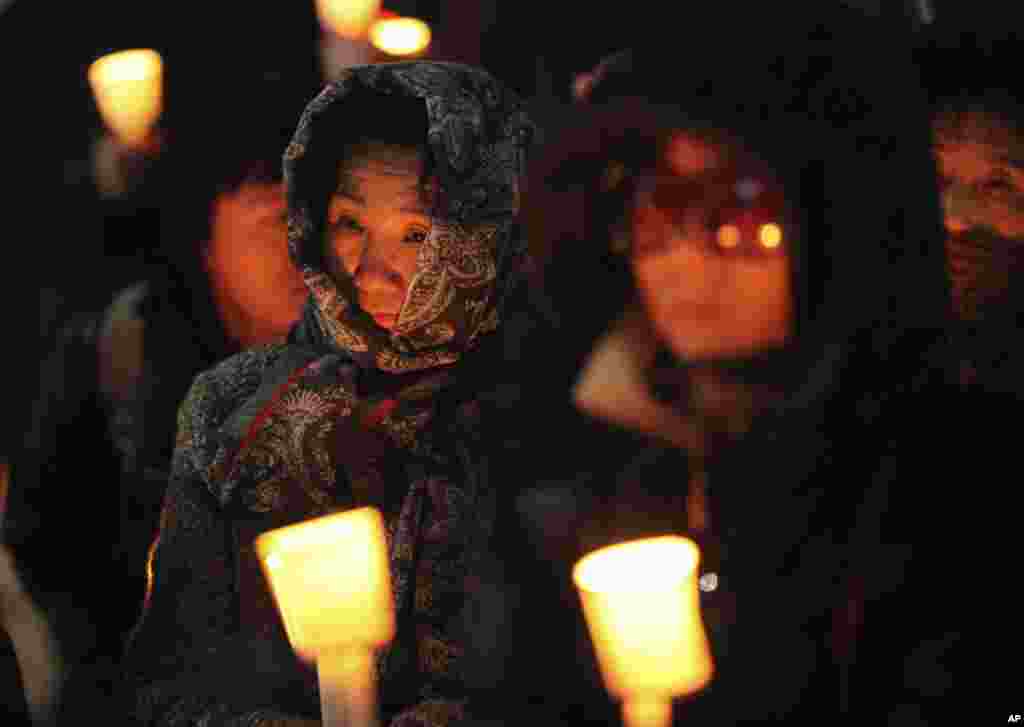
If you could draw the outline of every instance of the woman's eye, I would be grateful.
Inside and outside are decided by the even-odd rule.
[[[994,177],[987,180],[982,184],[983,190],[990,192],[1003,192],[1012,189],[1012,185],[1009,179],[1005,177]]]
[[[405,237],[405,242],[412,244],[420,244],[426,240],[428,235],[427,231],[422,229],[415,229],[408,232]]]
[[[359,222],[353,218],[345,215],[342,215],[336,219],[332,226],[332,227],[337,230],[359,232],[363,229]]]

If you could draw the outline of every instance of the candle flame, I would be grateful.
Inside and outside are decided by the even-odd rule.
[[[409,56],[416,55],[422,52],[429,46],[431,39],[431,32],[429,26],[420,19],[409,17],[396,17],[392,18],[383,18],[374,23],[370,30],[370,39],[374,47],[391,56]]]
[[[759,230],[759,240],[762,246],[768,249],[774,249],[778,248],[782,241],[783,235],[781,227],[774,223],[762,224]]]
[[[324,650],[346,645],[383,646],[393,638],[395,628],[386,541],[382,516],[377,509],[366,507],[321,517],[268,532],[257,538],[255,546],[276,601],[290,641],[297,652],[306,659],[316,659]]]
[[[143,147],[162,110],[162,82],[163,66],[161,56],[153,49],[131,49],[108,54],[95,61],[88,69],[87,76],[99,111],[106,125],[128,147]]]
[[[629,727],[660,727],[669,723],[671,697],[699,692],[710,680],[713,669],[709,646],[700,613],[697,572],[700,556],[699,549],[693,541],[679,536],[664,536],[623,543],[598,550],[582,558],[573,569],[573,579],[579,590],[587,623],[606,687],[611,694],[623,700],[623,715]]]

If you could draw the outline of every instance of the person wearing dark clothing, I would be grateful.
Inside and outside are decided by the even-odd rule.
[[[515,217],[521,173],[534,130],[517,98],[483,71],[457,64],[410,62],[352,67],[308,105],[285,155],[291,255],[310,292],[302,317],[284,344],[246,350],[197,377],[179,413],[177,444],[152,565],[152,590],[125,659],[126,706],[134,722],[153,725],[316,724],[320,717],[315,675],[292,653],[252,546],[263,531],[354,506],[372,505],[384,513],[399,633],[379,659],[381,699],[385,724],[433,726],[458,723],[465,711],[460,613],[493,516],[493,492],[485,445],[490,418],[480,396],[502,364],[493,351],[512,288],[521,280],[525,244]]]
[[[472,656],[480,698],[494,707],[477,715],[501,723],[614,724],[619,718],[603,689],[569,573],[576,558],[600,545],[663,532],[686,533],[703,548],[702,607],[716,669],[710,688],[676,705],[677,724],[760,724],[777,721],[924,724],[940,719],[952,693],[951,659],[960,651],[962,592],[949,589],[947,530],[957,476],[946,415],[957,410],[947,336],[950,296],[944,265],[939,197],[929,146],[928,111],[904,33],[843,6],[801,6],[800,13],[746,4],[738,16],[723,9],[693,8],[678,38],[660,34],[602,64],[586,96],[538,158],[524,195],[524,218],[540,275],[535,304],[548,315],[525,350],[545,352],[523,371],[525,399],[510,427],[522,445],[502,466],[510,485],[487,589],[478,605]]]
[[[110,694],[110,685],[95,686],[92,666],[117,662],[129,629],[137,621],[145,591],[146,556],[156,532],[174,441],[174,415],[196,374],[244,347],[283,338],[298,316],[306,295],[301,278],[288,262],[286,210],[280,160],[301,111],[320,83],[316,77],[250,70],[213,102],[180,78],[169,84],[165,146],[147,181],[148,193],[159,196],[163,228],[145,277],[120,292],[101,310],[74,312],[46,342],[21,444],[12,455],[12,481],[4,538],[14,554],[28,590],[52,619],[68,672],[67,700],[92,699],[88,692]],[[251,118],[237,112],[258,97],[267,107]]]
[[[970,26],[940,24],[921,36],[916,56],[924,77],[933,115],[934,147],[940,175],[947,235],[945,242],[954,295],[955,323],[953,334],[962,363],[961,380],[968,389],[1020,398],[1023,392],[1018,369],[1022,344],[1019,322],[1024,312],[1019,280],[1024,272],[1024,107],[1016,64],[1022,48],[1021,38],[1009,29],[999,33]]]

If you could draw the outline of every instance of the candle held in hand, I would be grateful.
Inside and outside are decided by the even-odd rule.
[[[144,147],[162,110],[163,94],[162,82],[163,71],[161,55],[150,49],[131,49],[108,54],[95,61],[88,70],[87,77],[98,109],[105,123],[120,141],[130,148],[137,149]]]
[[[322,715],[324,727],[370,727],[377,724],[374,676],[374,651],[391,642],[396,630],[383,518],[377,509],[367,507],[330,515],[264,533],[254,543],[292,645],[301,658],[316,662],[320,684]]]
[[[580,593],[586,620],[606,687],[610,694],[623,701],[623,718],[628,727],[665,727],[671,722],[671,698],[696,693],[709,682],[713,671],[709,645],[700,614],[697,574],[699,550],[691,540],[677,536],[666,536],[627,542],[598,550],[580,559],[573,571],[573,579]]]

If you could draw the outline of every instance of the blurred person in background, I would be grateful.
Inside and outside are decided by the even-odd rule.
[[[946,337],[950,316],[938,190],[930,153],[927,103],[910,56],[908,33],[844,7],[785,10],[777,6],[691,9],[684,33],[676,27],[602,63],[579,96],[587,99],[538,157],[523,199],[529,238],[543,276],[537,303],[550,319],[524,349],[545,352],[523,370],[525,401],[507,427],[525,441],[504,463],[498,551],[470,639],[472,673],[492,709],[479,715],[497,723],[614,724],[619,718],[602,684],[570,575],[574,560],[596,547],[644,536],[683,532],[703,548],[701,605],[715,660],[715,676],[704,692],[677,703],[676,724],[753,724],[800,719],[881,724],[929,724],[945,714],[961,644],[963,589],[949,588],[946,537],[963,463],[947,418],[958,402]],[[989,688],[986,707],[1001,709]]]
[[[947,259],[953,287],[956,321],[953,336],[961,361],[961,379],[964,386],[978,393],[1009,395],[1019,400],[1024,394],[1020,371],[1024,307],[1024,104],[1021,100],[1022,86],[1016,66],[1024,45],[1021,29],[998,32],[980,25],[954,25],[941,16],[922,38],[919,56],[933,110],[934,149],[939,171],[945,217]]]
[[[54,723],[59,702],[61,684],[64,675],[60,650],[49,618],[27,592],[10,549],[0,543],[0,714],[7,726],[49,725]]]
[[[5,536],[30,594],[51,613],[70,677],[64,693],[69,705],[110,694],[110,685],[93,683],[118,658],[128,631],[137,618],[144,594],[146,554],[155,534],[174,442],[174,415],[195,375],[236,351],[284,337],[299,315],[307,292],[288,258],[286,208],[281,169],[282,155],[301,110],[319,86],[319,76],[294,63],[277,67],[212,64],[232,79],[230,85],[217,82],[195,57],[179,66],[169,65],[177,56],[169,52],[163,146],[146,180],[149,194],[158,197],[161,225],[159,240],[137,242],[151,248],[145,277],[117,294],[99,311],[80,310],[68,315],[43,356],[23,442],[15,456]],[[79,266],[79,285],[88,284],[87,267]],[[45,264],[60,265],[59,257]]]

